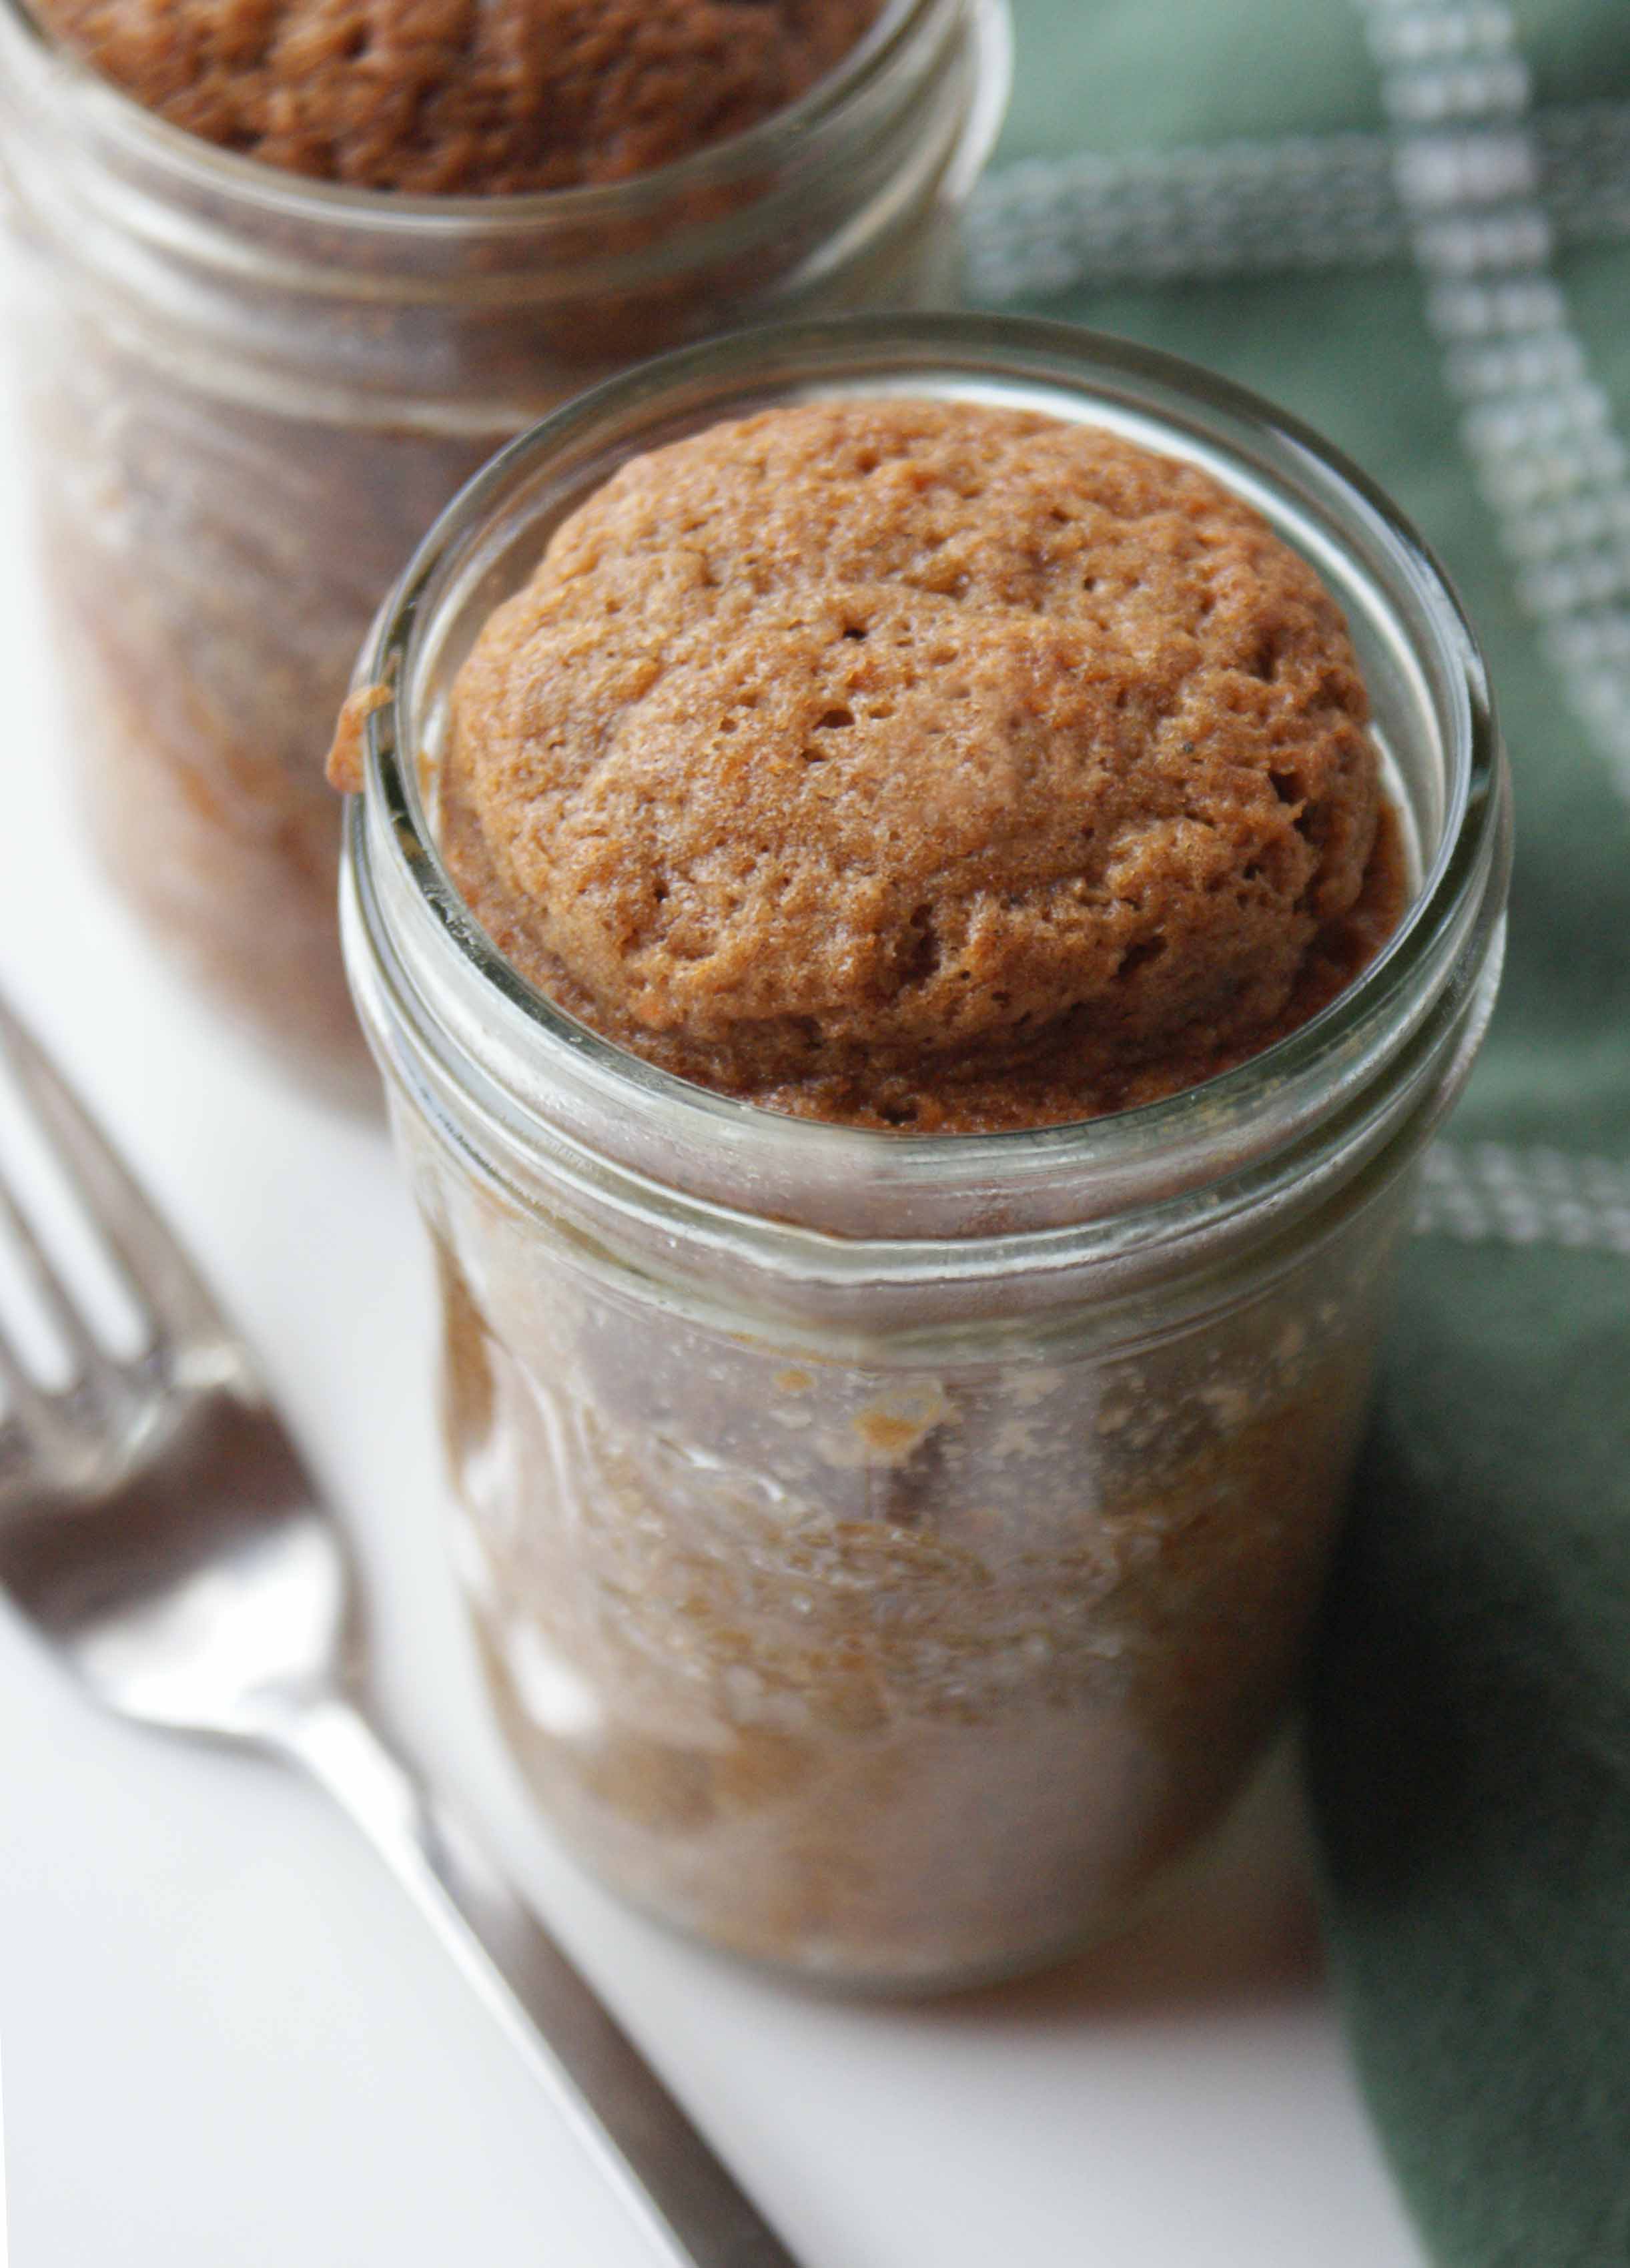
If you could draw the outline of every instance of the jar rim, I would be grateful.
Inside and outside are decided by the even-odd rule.
[[[1152,348],[1039,318],[945,315],[855,317],[757,328],[682,350],[622,374],[552,413],[490,461],[441,515],[380,612],[357,681],[390,689],[362,725],[368,787],[347,829],[353,874],[382,860],[454,958],[505,1008],[520,1043],[564,1079],[657,1113],[700,1151],[718,1143],[842,1179],[856,1171],[896,1189],[1001,1185],[1018,1193],[1062,1172],[1092,1179],[1099,1216],[1228,1181],[1241,1203],[1294,1165],[1296,1143],[1265,1144],[1250,1129],[1268,1099],[1317,1142],[1336,1098],[1352,1108],[1400,1056],[1403,1027],[1427,1016],[1464,956],[1465,937],[1486,912],[1508,828],[1503,759],[1480,651],[1450,585],[1421,537],[1369,478],[1313,431],[1233,382]],[[734,371],[742,378],[739,405],[712,403],[714,416],[743,414],[766,398],[924,390],[955,376],[974,389],[999,374],[1057,394],[1136,405],[1191,438],[1218,425],[1265,444],[1279,480],[1338,504],[1432,630],[1452,711],[1453,770],[1438,846],[1402,923],[1381,953],[1331,1004],[1295,1031],[1217,1077],[1138,1108],[1058,1125],[957,1135],[874,1130],[792,1116],[676,1078],[576,1021],[520,975],[474,922],[443,865],[419,792],[417,720],[401,713],[436,605],[479,551],[481,532],[542,466],[593,456],[595,441],[621,430],[623,457],[660,444],[692,401]]]
[[[78,99],[110,133],[150,155],[202,190],[254,200],[260,207],[305,223],[339,223],[381,235],[479,229],[529,231],[545,223],[575,230],[660,209],[677,194],[727,186],[766,162],[787,139],[811,138],[861,99],[944,0],[885,0],[877,18],[847,55],[799,98],[734,135],[622,180],[504,195],[404,193],[302,175],[208,141],[153,113],[62,40],[26,0],[0,0],[0,21],[9,20],[36,55],[70,79]]]

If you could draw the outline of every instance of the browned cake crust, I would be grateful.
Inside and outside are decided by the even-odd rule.
[[[282,169],[358,186],[419,194],[518,194],[623,180],[741,132],[799,98],[849,52],[877,15],[882,0],[38,0],[45,24],[138,101],[182,129]]]
[[[800,1115],[954,1132],[1076,1119],[1174,1092],[1256,1051],[1327,1003],[1397,924],[1405,885],[1397,829],[1385,813],[1363,688],[1340,615],[1312,571],[1246,505],[1205,475],[1096,429],[970,404],[881,400],[802,405],[717,429],[632,462],[559,530],[532,583],[495,614],[461,674],[442,786],[444,842],[456,881],[501,949],[538,985],[609,1037],[690,1079]]]

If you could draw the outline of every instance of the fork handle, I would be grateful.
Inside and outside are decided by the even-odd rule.
[[[635,2045],[468,1830],[354,1706],[330,1698],[303,1711],[278,1737],[277,1749],[321,1785],[369,1838],[432,1925],[653,2244],[665,2268],[800,2268],[795,2259]]]

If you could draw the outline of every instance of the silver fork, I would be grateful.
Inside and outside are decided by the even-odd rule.
[[[479,1846],[367,1715],[365,1646],[343,1537],[259,1383],[251,1357],[166,1226],[35,1042],[0,1001],[0,1054],[140,1314],[145,1344],[134,1358],[113,1353],[0,1168],[0,1218],[72,1363],[71,1382],[52,1390],[26,1360],[19,1334],[0,1326],[0,1584],[107,1707],[149,1727],[249,1746],[306,1770],[349,1813],[398,1876],[507,2029],[668,2268],[798,2268],[793,2257],[638,2051]]]

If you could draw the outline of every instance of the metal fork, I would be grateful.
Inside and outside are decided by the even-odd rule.
[[[0,1584],[104,1705],[144,1725],[247,1745],[304,1769],[347,1811],[395,1873],[500,2020],[669,2268],[798,2268],[794,2258],[527,1905],[367,1714],[365,1656],[350,1569],[340,1532],[258,1381],[252,1358],[164,1223],[41,1049],[0,1001],[0,1055],[141,1316],[144,1344],[134,1358],[112,1353],[0,1167],[0,1218],[73,1365],[70,1384],[46,1386],[0,1315]]]

